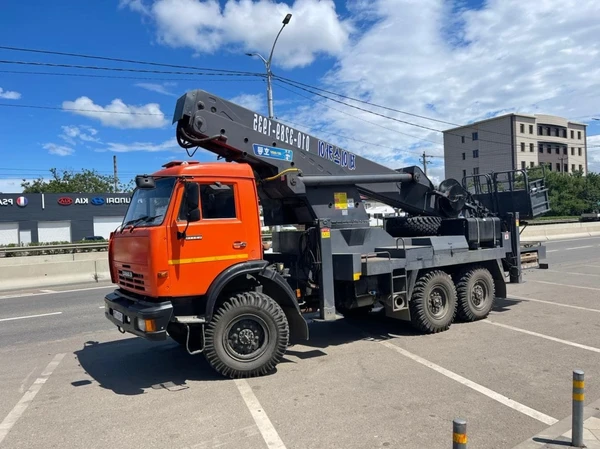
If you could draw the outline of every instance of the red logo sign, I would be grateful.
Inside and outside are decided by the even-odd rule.
[[[65,206],[67,206],[73,204],[73,199],[69,197],[62,197],[57,200],[58,204]]]

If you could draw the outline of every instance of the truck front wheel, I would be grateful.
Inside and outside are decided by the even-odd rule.
[[[279,304],[267,295],[252,291],[236,294],[227,300],[216,312],[207,327],[205,337],[205,356],[210,365],[218,372],[224,376],[231,378],[252,377],[266,374],[272,371],[282,358],[289,342],[289,326],[285,315]]]
[[[437,270],[427,272],[419,277],[415,285],[409,305],[412,325],[416,328],[427,333],[435,333],[447,330],[453,321],[456,313],[457,295],[455,286],[451,277],[443,271]]]

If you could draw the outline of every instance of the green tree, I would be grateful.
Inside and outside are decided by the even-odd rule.
[[[50,169],[51,177],[47,180],[42,177],[32,181],[23,181],[21,185],[23,189],[23,193],[115,193],[114,177],[100,174],[96,170],[84,169],[78,172],[67,170],[60,171],[55,168]],[[118,181],[118,192],[130,192],[134,189],[133,180],[125,184]]]

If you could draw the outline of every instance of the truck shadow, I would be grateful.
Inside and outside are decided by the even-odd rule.
[[[228,380],[217,373],[210,367],[202,354],[192,356],[170,339],[164,342],[150,342],[142,338],[132,337],[107,342],[89,341],[79,350],[74,353],[77,357],[80,365],[101,387],[120,395],[136,395],[143,394],[152,389],[166,389],[170,391],[177,391],[189,388],[188,381],[219,381]],[[312,321],[309,316],[310,340],[289,347],[281,363],[299,363],[303,360],[327,356],[324,349],[362,341],[385,340],[401,337],[443,338],[443,334],[425,335],[413,329],[409,323],[385,317],[382,313],[374,312],[363,318],[345,318],[329,322]],[[497,300],[493,312],[500,313],[509,311],[521,301],[510,299]],[[78,380],[71,383],[75,387],[82,387],[90,384],[89,380]]]
[[[82,349],[75,352],[81,367],[103,388],[108,389],[119,395],[136,395],[143,394],[149,389],[164,389],[175,391],[189,388],[186,381],[216,381],[225,379],[212,370],[202,355],[191,356],[182,348],[170,339],[165,342],[150,342],[140,338],[134,337],[128,339],[106,342],[89,341],[85,343]],[[73,386],[83,386],[90,382],[73,382]]]

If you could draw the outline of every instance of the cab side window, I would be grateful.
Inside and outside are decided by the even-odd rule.
[[[178,220],[183,221],[187,221],[187,209],[188,203],[187,205],[185,194],[182,198],[178,215]],[[199,205],[199,193],[200,195],[199,185],[193,182],[192,186],[193,196],[192,201]]]
[[[235,199],[234,185],[230,184],[214,183],[216,184],[200,184],[200,198],[202,219],[224,219],[237,217]]]

